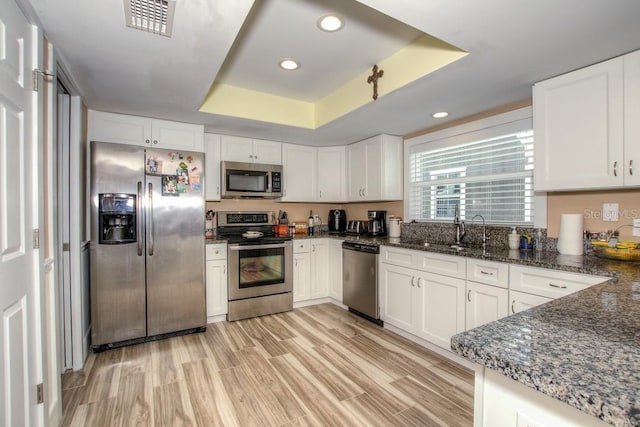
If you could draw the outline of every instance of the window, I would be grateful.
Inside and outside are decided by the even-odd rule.
[[[455,206],[459,206],[461,219],[470,220],[477,215],[482,215],[488,223],[503,224],[534,225],[534,196],[533,181],[534,159],[533,153],[534,137],[530,118],[497,125],[436,140],[418,141],[409,141],[406,162],[406,182],[405,213],[409,220],[426,221],[453,221]]]

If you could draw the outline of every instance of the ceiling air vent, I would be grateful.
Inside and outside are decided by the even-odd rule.
[[[133,28],[169,37],[171,36],[175,6],[175,0],[124,0],[124,5],[126,25]]]

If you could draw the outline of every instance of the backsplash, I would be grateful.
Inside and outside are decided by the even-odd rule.
[[[428,242],[435,244],[455,244],[455,226],[451,223],[417,222],[407,223],[402,225],[401,236],[404,239]],[[512,232],[512,227],[506,226],[498,226],[486,225],[488,239],[487,244],[487,248],[503,248],[508,246],[508,234]],[[544,250],[556,250],[557,243],[557,239],[553,238],[547,238],[547,229],[540,229],[521,227],[516,227],[517,233],[521,235],[527,234],[536,240],[536,244],[539,245],[538,238],[538,231],[540,231],[541,248]],[[483,226],[480,224],[473,224],[465,223],[466,231],[466,235],[462,241],[464,246],[475,247],[482,247],[482,238]]]

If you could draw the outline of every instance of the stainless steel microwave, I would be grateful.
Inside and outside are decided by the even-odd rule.
[[[282,197],[282,166],[278,165],[225,161],[221,161],[221,178],[222,198],[229,198],[252,197],[271,198],[277,198]]]

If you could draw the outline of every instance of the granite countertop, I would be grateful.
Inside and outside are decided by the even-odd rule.
[[[333,238],[350,241],[357,241],[430,252],[610,277],[607,281],[584,290],[456,335],[451,340],[453,352],[614,425],[627,426],[640,426],[640,264],[605,260],[592,255],[578,256],[561,255],[554,251],[512,251],[500,247],[478,248],[454,249],[447,245],[432,244],[425,246],[423,241],[321,233],[313,236],[297,235],[293,239]],[[225,239],[213,239],[206,243],[223,243]]]

